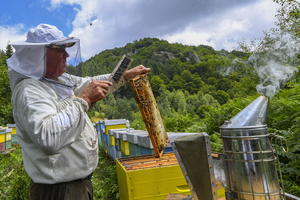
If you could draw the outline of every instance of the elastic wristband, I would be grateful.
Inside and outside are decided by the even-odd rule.
[[[74,100],[80,102],[83,107],[83,108],[86,113],[89,109],[89,104],[82,98],[78,97],[74,97]]]

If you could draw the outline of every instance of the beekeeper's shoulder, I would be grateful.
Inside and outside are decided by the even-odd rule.
[[[44,83],[42,81],[30,78],[22,81],[16,86],[15,91],[19,95],[32,95],[34,94],[38,96],[48,94],[52,93],[52,89],[49,87]]]

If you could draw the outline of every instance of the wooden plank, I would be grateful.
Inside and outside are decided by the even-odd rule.
[[[148,75],[142,75],[130,81],[131,87],[134,92],[136,101],[141,113],[145,124],[148,131],[149,136],[154,149],[155,155],[156,157],[160,157],[162,154],[164,149],[167,145],[168,140],[168,136],[164,127],[164,125],[155,99],[149,82],[147,76]]]

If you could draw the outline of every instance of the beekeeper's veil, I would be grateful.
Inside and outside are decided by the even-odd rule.
[[[27,34],[27,38],[25,42],[13,43],[9,43],[14,47],[15,51],[14,53],[7,61],[8,66],[10,74],[16,72],[24,77],[30,78],[39,79],[43,78],[46,72],[46,52],[48,47],[55,48],[65,48],[69,56],[66,64],[76,65],[75,64],[81,62],[80,51],[80,44],[79,39],[72,37],[65,37],[61,31],[54,26],[46,24],[41,24],[36,27],[29,30]],[[11,84],[12,90],[16,84],[17,80],[11,80]],[[12,79],[16,79],[16,77],[10,77]]]

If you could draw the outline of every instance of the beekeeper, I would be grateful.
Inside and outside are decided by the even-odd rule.
[[[7,60],[12,92],[13,114],[17,129],[18,138],[21,145],[25,170],[33,181],[30,192],[31,200],[58,200],[62,199],[75,200],[93,199],[93,190],[91,180],[91,176],[98,163],[98,147],[97,134],[87,114],[91,104],[103,99],[107,96],[109,87],[114,91],[123,85],[125,81],[133,78],[140,74],[147,73],[150,69],[141,65],[126,71],[117,85],[107,81],[109,74],[82,78],[65,73],[66,65],[66,60],[70,54],[76,55],[70,61],[74,61],[80,52],[79,38],[65,37],[62,32],[54,26],[46,24],[41,24],[28,31],[26,41],[19,43],[11,43],[15,50],[14,54]]]

